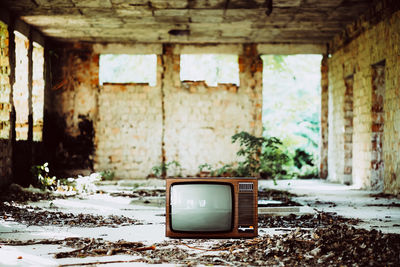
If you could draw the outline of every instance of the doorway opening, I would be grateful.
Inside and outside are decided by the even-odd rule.
[[[290,159],[289,163],[285,166],[288,178],[296,177],[301,178],[313,178],[318,177],[318,167],[320,131],[321,73],[320,71],[322,55],[263,55],[263,108],[262,117],[264,130],[263,135],[270,137],[276,137],[280,139],[286,152]]]

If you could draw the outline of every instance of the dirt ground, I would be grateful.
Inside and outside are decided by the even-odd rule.
[[[120,183],[99,185],[97,193],[69,196],[27,191],[15,185],[1,195],[0,210],[0,266],[70,266],[110,265],[176,264],[184,266],[208,265],[239,266],[400,266],[400,235],[396,232],[400,223],[397,219],[400,215],[399,200],[390,196],[370,195],[370,202],[365,202],[364,206],[372,212],[376,209],[387,209],[386,224],[382,229],[360,216],[343,216],[332,210],[336,209],[340,212],[345,204],[341,202],[342,198],[322,199],[300,191],[301,194],[265,187],[259,189],[259,199],[270,200],[271,204],[262,205],[271,207],[302,206],[310,207],[313,212],[305,213],[270,214],[264,213],[259,215],[259,237],[252,239],[172,239],[164,237],[165,215],[165,191],[161,182],[156,185],[144,181],[142,186],[131,186]],[[385,218],[380,218],[377,210],[377,223],[385,223]]]

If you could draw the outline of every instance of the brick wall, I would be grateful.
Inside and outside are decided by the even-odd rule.
[[[182,175],[193,175],[197,173],[199,164],[208,163],[215,167],[234,162],[236,158],[237,145],[231,144],[231,136],[240,131],[246,131],[258,135],[262,133],[261,115],[262,101],[262,62],[257,53],[255,45],[245,45],[239,58],[240,68],[240,87],[229,84],[221,84],[212,88],[201,82],[181,82],[179,74],[180,64],[180,55],[174,53],[174,45],[165,45],[163,54],[158,56],[157,77],[157,85],[153,87],[146,84],[110,84],[98,85],[98,63],[95,59],[99,56],[92,51],[90,46],[76,44],[71,48],[65,49],[60,54],[68,55],[61,61],[68,63],[58,73],[55,69],[53,76],[60,77],[54,83],[52,111],[65,123],[64,128],[67,135],[76,137],[80,135],[79,124],[79,115],[85,115],[93,122],[94,132],[94,151],[92,155],[95,171],[113,170],[117,178],[143,178],[150,174],[153,166],[173,161],[179,162],[182,167]],[[52,145],[59,146],[60,142],[56,142]]]
[[[161,133],[162,125],[161,96],[160,83],[153,87],[148,85],[132,84],[104,84],[100,91],[99,95],[98,118],[96,124],[96,133],[95,170],[113,170],[118,178],[125,178],[144,177],[148,175],[153,166],[160,164],[161,160]],[[161,79],[160,65],[158,71],[158,78]]]
[[[231,136],[240,131],[247,131],[254,134],[261,135],[261,100],[262,63],[255,50],[255,46],[248,45],[243,47],[243,54],[239,56],[239,70],[240,86],[229,84],[220,84],[215,87],[208,86],[203,82],[187,82],[181,83],[179,79],[179,55],[173,54],[167,54],[170,60],[166,59],[165,91],[165,156],[167,162],[178,161],[183,167],[183,175],[193,175],[197,173],[199,164],[209,163],[214,167],[220,167],[225,164],[231,163],[237,160],[236,156],[237,146],[231,143]]]
[[[345,87],[343,69],[341,64],[334,64],[335,60],[342,61],[344,60],[342,56],[337,53],[329,60],[329,104],[328,108],[329,112],[329,118],[328,123],[329,127],[328,134],[328,177],[330,181],[340,182],[344,182],[344,139],[345,116],[344,115],[344,105]]]
[[[384,1],[353,24],[348,26],[346,33],[335,38],[330,45],[332,51],[332,56],[329,60],[329,179],[333,181],[345,182],[343,159],[345,155],[344,147],[346,118],[344,111],[346,86],[344,81],[349,75],[353,75],[353,104],[354,120],[352,141],[353,139],[353,146],[352,179],[353,183],[367,189],[376,189],[383,188],[385,192],[396,194],[400,193],[400,81],[399,77],[400,69],[400,12],[397,6],[392,6],[390,1]],[[376,125],[373,121],[374,116],[373,105],[373,68],[375,64],[385,62],[385,90],[383,100],[384,111],[383,120],[383,156],[384,174],[379,183],[376,177],[372,178],[372,172],[376,157],[377,148],[373,144],[373,135]]]
[[[7,25],[0,21],[0,187],[10,182],[12,171],[12,163],[11,159],[12,155],[12,149],[10,137],[11,131],[10,118],[11,110],[12,106],[10,100],[11,89],[10,82],[10,77],[9,46],[9,38],[8,29]]]

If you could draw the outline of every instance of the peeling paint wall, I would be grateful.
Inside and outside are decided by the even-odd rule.
[[[113,170],[117,178],[142,178],[149,175],[153,166],[173,161],[179,162],[182,167],[182,175],[196,175],[200,164],[209,163],[215,167],[234,162],[236,158],[237,145],[231,144],[231,135],[241,131],[246,131],[260,136],[262,132],[261,116],[262,102],[262,62],[258,55],[255,45],[239,46],[243,51],[239,57],[240,75],[240,87],[229,84],[220,84],[215,87],[211,87],[202,82],[181,82],[179,74],[180,66],[180,54],[176,53],[174,45],[165,45],[162,54],[158,55],[157,68],[157,85],[153,87],[146,84],[106,84],[98,86],[98,58],[102,48],[95,45],[96,53],[90,45],[74,44],[73,47],[65,48],[58,53],[66,64],[59,71],[55,70],[53,77],[63,77],[54,83],[53,95],[53,114],[64,122],[64,133],[69,136],[76,137],[80,135],[78,126],[80,114],[92,119],[94,130],[94,152],[89,156],[93,158],[93,166],[96,171]],[[55,142],[54,146],[59,147],[61,142]],[[177,45],[176,52],[183,48]],[[61,150],[56,148],[56,154]]]
[[[348,27],[347,34],[338,37],[330,44],[334,52],[329,61],[329,177],[331,181],[345,182],[343,159],[345,155],[344,148],[346,118],[344,112],[346,86],[344,81],[349,75],[353,75],[353,101],[354,122],[352,139],[353,143],[352,182],[360,187],[368,189],[383,189],[386,193],[398,194],[400,190],[400,83],[399,75],[400,71],[400,11],[393,13],[392,6],[378,5],[374,11],[377,15],[390,14],[381,19],[362,17],[356,22]],[[374,78],[374,64],[385,62],[384,74],[385,87],[384,94],[380,94],[383,98],[384,114],[382,119],[384,123],[383,130],[383,154],[384,174],[379,183],[372,173],[378,147],[373,145],[373,136],[376,126],[373,120],[376,115],[373,108],[374,100],[373,84]],[[353,38],[349,40],[353,33]]]

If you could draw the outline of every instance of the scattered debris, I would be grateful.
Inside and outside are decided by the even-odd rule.
[[[97,227],[101,226],[118,227],[128,225],[143,225],[143,222],[123,216],[112,215],[105,217],[99,215],[83,214],[75,215],[71,213],[53,212],[46,211],[37,207],[32,207],[28,206],[20,207],[15,206],[4,203],[0,203],[0,219],[19,222],[29,226],[34,225],[42,226],[47,225],[90,227]]]
[[[128,260],[123,260],[105,261],[101,261],[82,263],[64,264],[59,265],[59,267],[64,267],[81,266],[96,266],[104,264],[108,264],[123,263],[129,263],[140,262],[144,262],[144,260],[139,258],[140,259]]]
[[[0,246],[57,245],[64,249],[54,254],[54,258],[70,258],[93,257],[116,255],[131,255],[137,257],[126,261],[113,261],[93,262],[59,265],[70,266],[94,265],[110,263],[140,262],[150,264],[163,264],[167,263],[191,266],[198,265],[251,266],[396,266],[400,266],[400,234],[385,234],[380,231],[353,228],[361,221],[357,219],[349,219],[339,216],[335,213],[317,212],[316,214],[277,216],[259,215],[259,228],[286,228],[287,234],[275,235],[261,235],[257,238],[249,239],[210,240],[206,239],[188,240],[173,239],[150,245],[139,242],[132,242],[121,240],[114,242],[101,239],[72,237],[59,240],[31,240],[27,241],[7,240],[0,240]],[[6,202],[0,204],[0,220],[20,222],[29,226],[34,225],[43,226],[48,225],[86,227],[97,227],[101,226],[116,227],[127,225],[140,225],[144,222],[122,216],[113,216],[106,217],[88,214],[76,214],[48,211],[40,208],[17,204],[29,201],[50,200],[56,198],[50,193],[45,193],[12,185],[7,194],[0,194],[0,199]],[[165,190],[159,189],[141,189],[128,192],[113,193],[109,195],[135,198],[145,201],[149,201],[153,198],[165,196]],[[284,206],[301,206],[290,199],[296,195],[281,191],[267,189],[259,191],[259,198],[264,199],[281,201]],[[399,206],[393,201],[391,204],[383,204],[378,206]],[[400,227],[394,223],[393,227]]]
[[[362,221],[358,219],[349,219],[339,216],[335,213],[320,212],[316,214],[297,215],[291,214],[288,216],[277,216],[263,215],[259,215],[259,228],[295,228],[299,227],[306,228],[313,228],[332,225],[337,224],[346,223],[352,225],[356,225]]]
[[[400,207],[400,203],[397,203],[393,202],[389,204],[367,204],[366,206],[382,207]]]
[[[34,188],[24,188],[19,185],[15,184],[11,184],[7,189],[1,192],[0,197],[0,202],[13,202],[17,203],[36,202],[42,200],[51,200],[55,199],[55,196],[50,192],[41,190]]]
[[[291,200],[294,197],[298,197],[297,195],[290,193],[286,191],[275,190],[273,189],[268,189],[264,188],[264,189],[258,191],[258,199],[261,200],[276,200],[282,202],[278,204],[272,204],[268,206],[302,206],[302,205],[298,203]]]
[[[337,205],[336,203],[328,201],[322,201],[318,200],[314,202],[314,204],[321,205],[328,205],[330,207],[336,207]]]
[[[323,265],[332,266],[399,266],[400,262],[399,254],[400,250],[400,234],[387,234],[374,230],[357,229],[343,224],[336,224],[322,228],[317,228],[311,231],[297,230],[285,235],[264,236],[250,240],[236,240],[222,241],[213,245],[209,249],[217,248],[221,249],[226,243],[225,250],[215,255],[199,255],[194,259],[190,259],[191,254],[186,250],[174,248],[156,250],[151,253],[151,259],[147,263],[163,263],[188,264],[193,261],[197,264],[211,265],[221,263],[225,265],[244,266],[319,266]],[[167,260],[165,254],[169,254]]]
[[[145,197],[164,197],[165,195],[165,189],[142,189],[138,190],[135,190],[129,193],[124,192],[120,192],[110,193],[111,196],[118,197],[128,197],[132,198]]]
[[[59,252],[54,255],[55,258],[61,258],[78,257],[80,258],[92,256],[107,256],[121,254],[134,254],[134,252],[137,252],[149,250],[155,250],[156,248],[154,245],[150,246],[146,246],[141,242],[129,242],[122,240],[116,242],[106,241],[101,238],[93,239],[95,238],[86,238],[71,237],[60,240],[37,240],[39,241],[31,240],[25,241],[3,240],[0,241],[0,244],[12,246],[40,245],[60,245],[68,247],[75,248],[74,250],[65,252]]]
[[[84,239],[78,239],[72,243],[68,243],[65,245],[72,247],[77,247],[77,249],[70,251],[66,252],[62,252],[56,253],[54,257],[56,258],[79,257],[79,258],[93,256],[107,256],[121,254],[133,254],[138,251],[153,250],[155,249],[155,246],[144,246],[144,244],[140,242],[129,242],[121,240],[116,242],[111,242],[100,239],[92,239],[86,238]]]
[[[165,263],[195,265],[204,265],[263,266],[357,266],[400,266],[400,234],[385,234],[376,230],[357,229],[342,223],[321,228],[316,228],[312,230],[298,229],[287,234],[270,236],[266,235],[251,239],[241,239],[217,241],[208,244],[203,240],[170,240],[148,246],[140,242],[129,242],[121,240],[114,242],[90,238],[67,238],[62,240],[22,241],[14,241],[10,240],[0,241],[0,245],[10,245],[15,246],[41,244],[56,244],[73,248],[75,250],[56,253],[54,258],[101,256],[121,254],[142,256],[134,261],[152,264],[161,264]]]
[[[400,193],[397,194],[397,196],[392,194],[382,193],[378,193],[376,194],[371,194],[370,197],[374,197],[376,200],[382,198],[390,199],[395,198],[396,198],[400,199]]]

